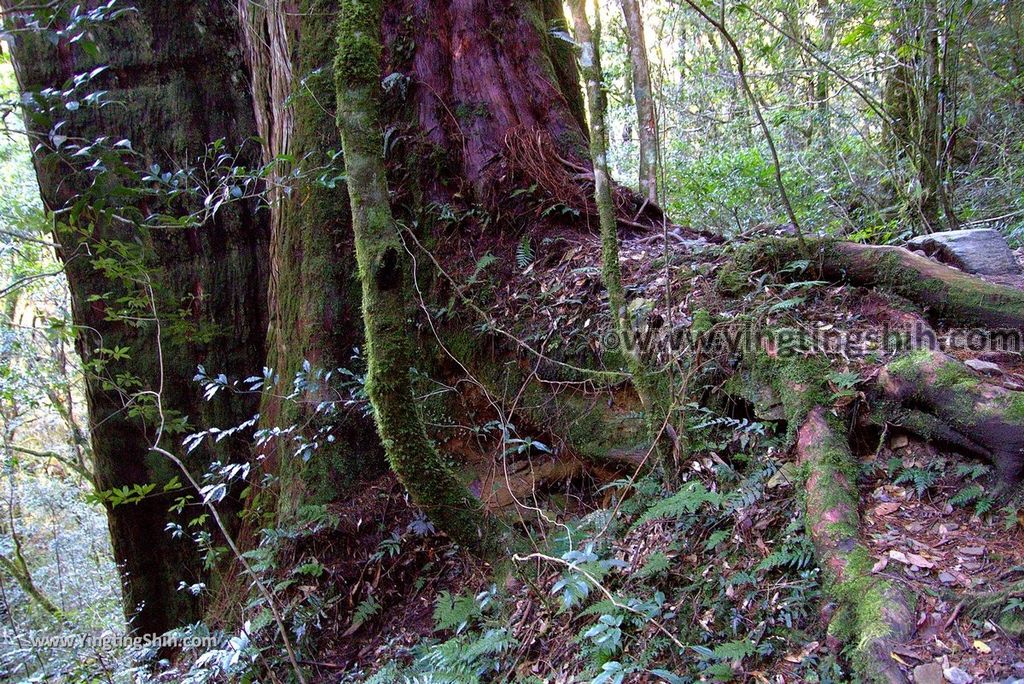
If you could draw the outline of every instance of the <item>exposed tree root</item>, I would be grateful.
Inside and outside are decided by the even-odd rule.
[[[1006,630],[1019,636],[1024,634],[1024,621],[1019,610],[1006,610],[1008,602],[1012,599],[1024,599],[1024,580],[1019,580],[1002,589],[980,593],[968,598],[965,602],[967,611],[975,617],[999,623]]]
[[[961,362],[941,352],[924,350],[911,353],[889,364],[879,375],[878,386],[886,399],[903,410],[887,411],[881,418],[891,423],[893,414],[899,417],[899,426],[921,437],[950,445],[961,451],[989,460],[995,467],[1003,484],[1013,485],[1019,483],[1024,475],[1024,393],[1010,390],[979,378]]]
[[[914,616],[909,592],[895,583],[872,574],[872,559],[859,537],[858,493],[855,485],[856,465],[845,437],[833,425],[821,406],[812,409],[798,432],[797,452],[808,473],[806,488],[806,526],[815,548],[826,585],[840,604],[840,611],[829,627],[829,634],[853,646],[853,663],[863,681],[900,683],[908,681],[891,656],[893,648],[910,637],[914,629]]]
[[[1024,331],[1024,291],[988,282],[899,247],[867,245],[829,240],[811,242],[815,263],[811,266],[818,277],[860,286],[884,288],[925,308],[935,319],[962,325],[978,325],[993,329],[1007,328]],[[769,238],[744,245],[737,253],[736,266],[739,271],[760,268],[777,269],[789,262],[804,258],[795,239]]]

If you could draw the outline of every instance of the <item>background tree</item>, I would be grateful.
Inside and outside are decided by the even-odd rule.
[[[628,33],[628,44],[631,67],[631,80],[638,121],[640,192],[652,202],[657,202],[657,160],[659,143],[658,139],[657,118],[652,90],[647,48],[642,17],[638,0],[622,0],[621,3]]]

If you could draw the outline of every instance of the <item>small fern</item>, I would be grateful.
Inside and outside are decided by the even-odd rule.
[[[793,537],[789,536],[784,539],[782,547],[772,552],[757,565],[756,570],[764,571],[782,568],[793,570],[803,570],[813,566],[814,562],[814,551],[812,545],[806,536]]]
[[[517,247],[516,254],[516,258],[517,264],[520,270],[524,270],[532,264],[535,258],[534,251],[531,244],[529,236],[523,236]]]
[[[894,484],[912,484],[916,492],[919,498],[938,481],[939,474],[936,470],[929,468],[923,468],[913,467],[903,469],[894,480]]]
[[[729,531],[720,530],[712,533],[704,543],[704,549],[707,551],[712,551],[720,544],[725,541],[732,535]]]
[[[960,507],[968,505],[982,498],[986,492],[979,484],[971,484],[957,492],[949,501],[951,505]]]
[[[448,630],[454,630],[458,633],[464,630],[472,620],[480,615],[480,609],[473,595],[454,595],[447,591],[441,591],[436,600],[434,612],[435,629],[439,631]]]
[[[657,502],[646,511],[637,522],[634,527],[653,520],[663,518],[678,518],[685,515],[693,515],[702,505],[707,504],[717,510],[722,504],[722,496],[718,493],[709,491],[702,483],[694,481],[687,484],[679,491],[672,496]]]
[[[636,575],[642,578],[645,578],[659,575],[663,573],[671,567],[671,562],[666,554],[660,552],[654,552],[648,558],[642,567],[637,571]]]
[[[352,627],[358,627],[365,623],[375,615],[380,612],[381,606],[372,595],[371,595],[358,604],[354,612],[352,620]]]

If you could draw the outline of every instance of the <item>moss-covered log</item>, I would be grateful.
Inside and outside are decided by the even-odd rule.
[[[368,371],[366,387],[386,455],[395,473],[417,503],[437,525],[456,540],[478,550],[497,541],[489,536],[481,505],[444,462],[428,437],[416,404],[410,373],[413,360],[409,321],[413,299],[410,262],[390,206],[383,155],[384,143],[379,107],[381,45],[380,41],[380,1],[343,0],[340,4],[335,69],[339,127],[345,156],[357,261],[362,288],[362,304]]]
[[[820,407],[814,407],[798,431],[797,452],[807,471],[806,494],[806,528],[813,542],[826,585],[841,607],[829,627],[829,633],[851,647],[854,667],[861,681],[898,684],[908,681],[891,656],[894,647],[911,636],[915,626],[910,594],[897,584],[872,574],[873,561],[860,539],[859,496],[856,486],[857,464],[851,453],[843,428]]]

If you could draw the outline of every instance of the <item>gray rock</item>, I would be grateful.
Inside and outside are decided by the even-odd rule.
[[[991,229],[971,229],[967,230],[950,231],[915,237],[907,243],[907,248],[912,250],[920,249],[932,257],[955,266],[967,272],[985,275],[997,275],[1020,274],[1021,268],[1005,239],[998,231]]]
[[[968,359],[963,363],[968,367],[978,372],[993,375],[1000,375],[1004,372],[998,364],[977,359]]]
[[[916,666],[913,671],[913,675],[915,684],[944,684],[942,665],[936,662],[932,662]]]
[[[973,676],[958,667],[952,667],[950,668],[946,668],[943,672],[945,679],[952,684],[971,684],[974,680]]]

